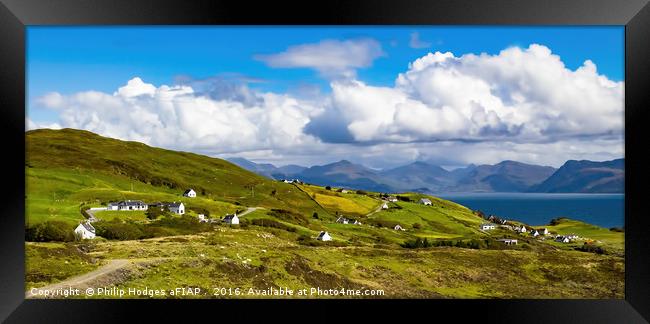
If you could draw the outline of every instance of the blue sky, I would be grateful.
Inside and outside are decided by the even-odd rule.
[[[29,26],[27,30],[27,62],[28,118],[33,122],[43,124],[61,123],[61,111],[45,105],[38,99],[52,92],[67,96],[86,91],[96,91],[111,94],[135,77],[155,86],[174,85],[180,77],[195,79],[224,78],[239,84],[254,92],[270,92],[300,97],[306,89],[318,89],[319,96],[326,96],[332,93],[333,79],[317,67],[277,67],[259,57],[284,53],[293,46],[304,44],[317,44],[325,40],[339,41],[369,39],[377,43],[382,53],[369,58],[367,64],[347,69],[353,72],[353,79],[375,87],[393,87],[399,74],[407,71],[410,63],[430,53],[451,51],[457,58],[467,53],[497,55],[500,51],[513,46],[526,48],[531,44],[542,44],[558,55],[569,70],[574,71],[590,59],[597,67],[598,73],[615,82],[624,81],[624,30],[623,26],[597,27],[447,27],[425,26],[379,27],[175,27],[63,27]]]

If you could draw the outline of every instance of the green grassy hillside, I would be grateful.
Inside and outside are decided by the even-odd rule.
[[[238,167],[224,160],[189,153],[172,151],[148,146],[141,143],[121,141],[100,136],[90,132],[70,129],[56,130],[32,130],[26,133],[27,216],[25,221],[32,223],[53,219],[74,222],[79,221],[81,205],[96,206],[113,200],[130,199],[141,199],[147,202],[160,201],[183,201],[192,206],[205,208],[217,215],[235,211],[240,206],[257,206],[288,209],[307,214],[317,212],[325,217],[333,217],[293,185],[270,180]],[[185,188],[193,188],[198,194],[197,199],[181,198]]]

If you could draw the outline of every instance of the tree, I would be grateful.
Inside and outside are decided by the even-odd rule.
[[[169,215],[169,211],[168,207],[159,208],[155,207],[151,207],[153,208],[148,208],[146,212],[145,211],[145,215],[148,219],[153,220],[160,218],[162,216],[167,216]]]
[[[47,221],[27,228],[26,230],[25,237],[26,241],[46,242],[51,241],[58,241],[65,242],[74,241],[74,227],[67,223],[59,221]]]
[[[326,186],[325,189],[327,190],[331,190],[331,186]]]
[[[277,192],[275,189],[271,191],[271,195],[274,196],[278,193]]]
[[[319,216],[317,212],[314,212],[312,216],[314,219],[319,219]]]

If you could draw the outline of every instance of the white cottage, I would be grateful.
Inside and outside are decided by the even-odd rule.
[[[383,209],[388,209],[389,207],[387,203],[383,203],[381,207]]]
[[[88,222],[85,222],[81,223],[76,227],[74,231],[76,238],[81,240],[86,239],[94,239],[96,236],[95,232],[95,228]]]
[[[322,241],[331,241],[332,239],[328,232],[322,230],[316,239]]]
[[[566,243],[570,243],[570,239],[566,236],[560,236],[556,237],[555,241],[557,242]]]
[[[480,224],[480,229],[484,231],[488,230],[492,230],[496,228],[495,224],[484,223],[486,224]]]
[[[504,243],[506,245],[517,245],[518,241],[517,239],[500,239],[496,241],[498,241]]]
[[[419,200],[419,202],[424,205],[426,205],[431,206],[432,204],[432,203],[429,199],[423,198]]]
[[[174,202],[169,204],[168,203],[168,207],[171,212],[181,215],[185,214],[185,207],[183,203],[181,202]]]
[[[395,225],[393,229],[395,230],[399,230],[403,231],[406,229],[402,228],[398,223],[397,225]]]
[[[207,222],[208,220],[205,216],[204,214],[199,214],[197,215],[200,222]]]
[[[229,224],[234,225],[238,225],[239,223],[239,217],[235,214],[229,214],[231,215],[227,215],[223,218],[223,222]]]
[[[107,210],[132,211],[137,210],[146,210],[148,209],[148,205],[143,202],[139,200],[123,200],[125,201],[113,202],[109,203],[107,207]]]
[[[191,188],[189,189],[187,189],[183,194],[184,198],[185,197],[195,198],[196,196],[196,192]]]

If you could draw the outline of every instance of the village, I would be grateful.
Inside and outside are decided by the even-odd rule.
[[[96,238],[96,231],[92,223],[98,220],[92,212],[101,211],[146,211],[153,208],[157,208],[161,211],[168,211],[177,215],[184,215],[186,206],[181,202],[171,202],[165,203],[161,202],[147,203],[140,200],[124,200],[108,203],[106,207],[98,207],[90,208],[89,218],[81,222],[74,230],[75,237],[81,240]],[[479,225],[480,230],[486,233],[497,228],[504,229],[529,238],[535,238],[542,241],[548,238],[561,243],[570,243],[580,239],[576,234],[563,235],[553,234],[546,228],[537,229],[523,225],[517,225],[493,215],[486,217],[479,212],[479,217],[483,217],[490,222]],[[240,221],[238,214],[233,212],[219,219],[209,218],[202,214],[197,214],[198,221],[204,223],[238,225]],[[381,204],[377,211],[390,209],[389,203],[395,203],[400,200],[395,196],[386,194],[381,194]],[[363,225],[359,220],[343,216],[336,218],[336,223],[347,225]],[[319,241],[332,241],[333,238],[328,231],[322,231],[314,238]],[[496,240],[507,246],[518,244],[518,239],[512,238],[502,238]],[[197,192],[190,188],[183,192],[182,196],[188,198],[197,198]],[[289,184],[304,184],[298,179],[283,179],[279,181]],[[431,199],[421,198],[417,203],[426,206],[432,206]],[[401,224],[396,224],[390,228],[396,231],[407,231]],[[353,192],[353,190],[341,188],[336,191],[345,194]],[[327,190],[332,190],[328,185]]]
[[[150,209],[156,208],[162,211],[168,211],[177,215],[185,215],[186,206],[181,202],[172,202],[170,203],[156,202],[148,204],[140,200],[122,200],[124,201],[109,202],[106,207],[96,207],[88,209],[90,217],[86,220],[81,222],[74,230],[75,236],[80,240],[96,238],[96,229],[91,225],[98,220],[94,215],[94,212],[101,211],[146,211]],[[239,225],[239,218],[237,213],[225,215],[222,219],[211,219],[202,214],[197,215],[199,222],[204,223],[221,223],[235,225]],[[183,192],[183,197],[190,198],[197,198],[196,191],[191,188]]]

